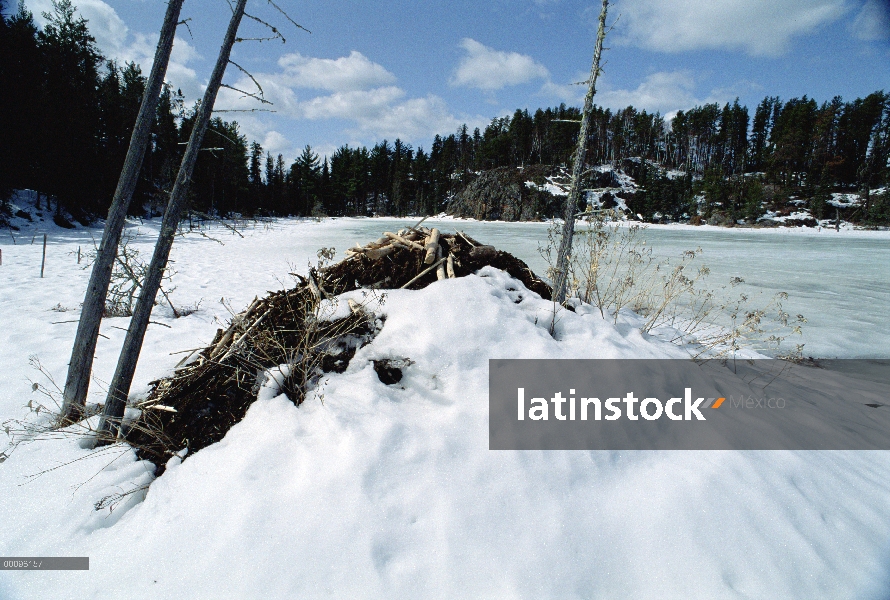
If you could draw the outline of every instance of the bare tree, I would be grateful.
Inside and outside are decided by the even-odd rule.
[[[244,13],[247,0],[237,0],[218,58],[201,102],[198,108],[190,138],[164,215],[158,239],[125,339],[113,379],[109,388],[99,429],[101,443],[115,438],[121,421],[146,330],[183,210],[186,204],[189,185],[205,132],[209,123],[226,68],[230,62],[231,49],[237,38],[237,32]]]
[[[111,276],[126,215],[138,178],[168,65],[183,0],[169,0],[148,82],[132,134],[126,158],[112,202],[85,296],[73,347],[63,394],[63,403],[61,414],[64,423],[78,420],[85,405],[100,324],[104,310]]]
[[[553,296],[554,302],[561,304],[565,299],[567,285],[568,263],[571,251],[575,220],[581,189],[581,184],[586,156],[590,117],[593,106],[593,98],[596,92],[596,83],[600,70],[600,61],[606,30],[605,24],[609,1],[603,0],[598,29],[594,55],[582,114],[577,148],[574,157],[571,185],[566,201],[564,212],[564,222],[560,245],[557,258],[555,287]]]

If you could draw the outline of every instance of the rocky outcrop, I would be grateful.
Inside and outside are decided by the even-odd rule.
[[[561,190],[552,182],[563,175],[562,170],[551,166],[534,166],[523,168],[504,167],[482,172],[459,193],[452,197],[447,206],[447,212],[455,216],[487,220],[520,221],[537,220],[554,216],[561,213],[565,195],[557,195]],[[532,181],[536,185],[525,185]]]

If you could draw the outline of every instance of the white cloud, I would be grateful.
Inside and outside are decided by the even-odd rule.
[[[528,56],[517,53],[494,50],[470,38],[464,38],[459,45],[467,52],[461,60],[450,82],[452,85],[459,86],[473,87],[487,91],[493,91],[508,86],[527,83],[535,79],[549,79],[549,72],[545,67]]]
[[[286,136],[275,130],[266,130],[262,136],[256,136],[261,137],[262,141],[260,142],[262,147],[274,157],[281,153],[285,158],[285,162],[294,152],[293,144]]]
[[[334,59],[323,59],[290,54],[278,61],[281,71],[274,73],[253,73],[263,89],[265,98],[273,103],[277,115],[296,120],[322,121],[336,119],[349,123],[344,133],[352,137],[367,140],[400,138],[409,142],[424,140],[437,133],[455,130],[463,121],[454,115],[440,97],[432,95],[420,98],[408,98],[404,90],[395,85],[396,77],[382,66],[369,60],[359,52],[353,51],[347,56]],[[230,109],[249,109],[260,107],[255,101],[229,89],[222,89],[216,107]],[[259,139],[263,137],[258,121],[248,118],[242,122],[252,124],[245,127],[245,132]],[[246,91],[256,90],[254,84],[243,76],[232,85]],[[332,93],[318,95],[307,90],[326,90]],[[487,122],[480,118],[466,119],[475,123]],[[283,139],[269,141],[285,147]]]
[[[885,3],[882,4],[879,0],[867,0],[851,24],[851,28],[855,36],[860,39],[867,41],[885,40],[890,39],[890,7]]]
[[[339,92],[326,96],[320,96],[299,104],[300,116],[310,119],[341,118],[357,120],[364,119],[373,119],[387,110],[398,100],[402,98],[405,94],[403,90],[394,86],[389,86],[367,90],[357,90],[345,92]]]
[[[401,103],[393,105],[372,118],[361,118],[357,120],[358,132],[378,138],[400,138],[406,140],[423,140],[443,132],[455,131],[462,121],[452,114],[444,100],[434,95],[429,95],[423,98],[413,98]]]
[[[562,102],[572,105],[579,105],[583,103],[587,87],[570,83],[568,84],[558,84],[548,80],[542,86],[539,95],[550,99],[554,98]]]
[[[135,62],[141,66],[143,73],[147,78],[152,65],[157,43],[157,32],[149,35],[131,31],[120,17],[114,8],[101,0],[76,0],[77,13],[86,20],[89,33],[95,37],[98,49],[106,58],[115,60],[119,63]],[[201,58],[196,49],[185,40],[180,37],[175,40],[165,79],[176,89],[181,89],[188,101],[197,100],[204,90],[195,72],[187,63]],[[28,0],[26,5],[34,14],[35,22],[41,27],[48,21],[43,17],[43,12],[52,13],[52,0]]]
[[[116,57],[125,44],[128,32],[127,26],[112,7],[101,0],[78,0],[75,4],[78,14],[88,21],[88,29],[95,39],[100,51],[109,57]],[[43,13],[53,13],[52,0],[28,0],[25,5],[33,12],[35,21],[38,25],[43,26],[48,21],[43,17]]]
[[[596,104],[613,109],[621,109],[632,106],[640,110],[644,109],[651,112],[658,111],[664,113],[672,110],[689,108],[699,103],[694,96],[695,81],[691,73],[684,71],[674,71],[672,72],[659,72],[648,75],[635,89],[616,89],[603,86],[595,97]]]
[[[295,116],[311,120],[330,119],[343,119],[352,122],[353,126],[347,130],[348,135],[376,139],[385,138],[389,139],[400,138],[407,141],[421,140],[442,132],[453,131],[463,122],[452,114],[444,100],[433,95],[422,98],[404,99],[406,93],[395,85],[367,90],[358,90],[317,97],[298,104]]]
[[[305,57],[297,53],[283,55],[277,63],[283,69],[282,80],[291,86],[328,90],[337,92],[369,89],[394,83],[397,78],[382,66],[371,61],[358,51],[352,51],[349,56],[332,59]]]
[[[719,49],[742,50],[754,56],[778,56],[786,51],[794,37],[811,33],[819,27],[838,19],[848,11],[848,0],[632,0],[619,6],[622,17],[621,24],[615,32],[622,42],[635,44],[652,50],[674,52],[702,49]]]
[[[166,81],[172,85],[174,89],[180,89],[188,101],[193,101],[202,96],[204,87],[199,79],[195,70],[188,66],[188,63],[202,58],[195,48],[184,39],[175,38],[165,77]],[[118,61],[130,61],[138,63],[142,68],[144,74],[147,78],[152,65],[157,44],[157,33],[150,36],[140,33],[132,33],[133,40],[125,47],[120,50],[115,57]]]
[[[628,89],[612,87],[607,80],[599,78],[594,104],[615,110],[632,106],[640,110],[665,112],[686,109],[703,102],[695,97],[696,81],[691,72],[682,70],[667,72],[658,72],[648,75],[636,88]],[[587,85],[561,84],[548,81],[541,88],[539,95],[549,99],[555,99],[579,107],[583,102],[587,89]],[[731,94],[726,90],[714,90],[704,102],[720,102]],[[578,75],[576,80],[584,79],[587,75]]]

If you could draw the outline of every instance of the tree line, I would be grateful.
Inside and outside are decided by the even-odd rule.
[[[831,191],[848,190],[865,195],[864,221],[885,205],[869,206],[868,190],[887,184],[890,177],[890,95],[878,90],[865,98],[846,102],[840,97],[820,103],[806,96],[785,101],[769,96],[757,105],[752,118],[748,108],[738,103],[709,104],[678,112],[671,118],[630,107],[615,111],[595,106],[591,116],[587,163],[623,165],[642,187],[630,207],[649,219],[654,215],[683,218],[697,213],[719,209],[736,217],[758,211],[764,198],[806,198],[817,217],[822,215]],[[341,146],[330,157],[321,157],[308,145],[291,161],[279,153],[276,157],[242,135],[237,122],[215,117],[205,138],[190,192],[191,209],[214,214],[303,215],[433,214],[443,209],[448,199],[467,185],[480,171],[503,167],[570,164],[577,141],[580,109],[563,105],[534,111],[516,110],[512,116],[493,119],[483,130],[461,126],[456,132],[435,137],[427,150],[400,141],[381,141],[370,148]],[[0,143],[0,190],[33,189],[78,218],[105,214],[111,200],[145,86],[145,78],[135,63],[120,65],[104,58],[69,0],[56,0],[42,30],[22,5],[15,14],[0,19]],[[194,109],[186,107],[181,93],[169,87],[163,91],[131,211],[158,215],[163,209],[190,132]]]

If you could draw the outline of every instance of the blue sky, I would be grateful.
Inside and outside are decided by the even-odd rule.
[[[289,163],[306,143],[324,155],[341,145],[371,145],[383,139],[400,139],[428,149],[435,133],[451,133],[462,123],[483,128],[493,117],[511,114],[516,109],[581,103],[585,87],[571,84],[585,79],[589,70],[600,3],[569,0],[418,1],[360,2],[341,0],[299,3],[275,0],[295,20],[313,33],[298,31],[266,0],[250,0],[247,11],[279,28],[287,40],[237,43],[232,59],[251,71],[262,86],[276,113],[228,113],[223,117],[240,122],[242,131],[274,154],[283,153]],[[821,101],[840,95],[849,100],[882,89],[890,91],[890,0],[619,0],[610,7],[608,23],[617,22],[606,40],[605,67],[594,102],[614,109],[629,105],[666,114],[706,102],[724,103],[738,97],[751,111],[766,94],[785,99],[806,94]],[[161,0],[74,0],[106,56],[139,62],[147,74],[166,4]],[[230,13],[226,0],[185,0],[182,18],[189,18],[190,32],[181,26],[167,78],[191,100],[197,99],[212,68]],[[259,105],[225,89],[217,108],[251,108]],[[245,90],[252,85],[232,66],[225,81]],[[39,23],[51,0],[26,0]],[[265,35],[261,26],[245,19],[240,34],[245,37]]]

